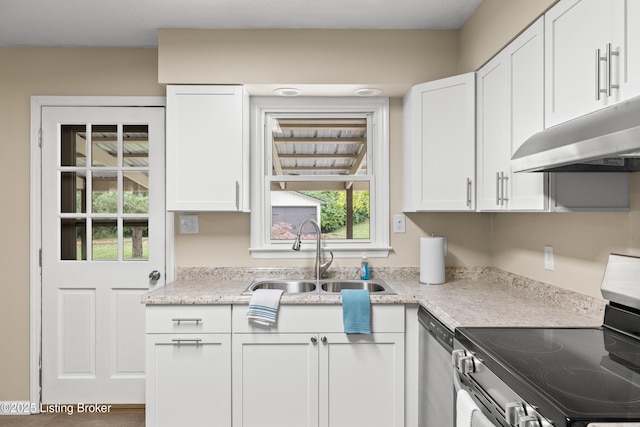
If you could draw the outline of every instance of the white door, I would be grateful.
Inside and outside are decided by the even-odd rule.
[[[145,375],[145,317],[141,297],[150,287],[163,283],[165,267],[164,158],[164,107],[42,107],[42,403],[143,403]],[[149,280],[152,270],[160,273],[160,280]]]

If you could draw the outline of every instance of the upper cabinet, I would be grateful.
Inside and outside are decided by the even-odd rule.
[[[166,146],[167,210],[174,211],[249,211],[249,95],[242,86],[178,85],[167,85],[167,118],[166,122],[167,136]]]
[[[475,73],[466,74],[417,85],[411,88],[404,98],[403,111],[403,212],[429,211],[475,211]]]
[[[617,102],[640,94],[640,6],[636,0],[562,0],[545,14],[545,96],[545,126],[550,127],[607,106]]]
[[[526,210],[531,211],[548,209],[548,199],[546,190],[548,179],[547,174],[539,173],[513,173],[510,164],[511,156],[526,139],[544,128],[544,40],[543,18],[541,18],[531,26],[483,67],[477,72],[477,134],[478,210]]]

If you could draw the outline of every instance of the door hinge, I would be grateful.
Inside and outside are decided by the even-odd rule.
[[[42,147],[42,129],[39,129],[38,134],[38,145],[41,149]]]

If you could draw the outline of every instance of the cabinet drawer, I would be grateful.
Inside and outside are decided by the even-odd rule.
[[[231,306],[224,305],[148,305],[146,309],[146,333],[230,333],[231,329]]]
[[[246,320],[247,306],[237,305],[233,307],[233,333],[315,333],[319,332],[330,333],[340,333],[344,332],[342,305],[280,305],[277,317],[277,323],[272,327],[262,326]],[[372,333],[389,332],[404,332],[405,318],[405,307],[401,304],[376,304],[371,306],[371,325]]]

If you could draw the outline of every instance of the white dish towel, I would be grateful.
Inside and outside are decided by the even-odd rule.
[[[253,294],[249,304],[249,309],[246,316],[248,320],[263,325],[270,326],[275,324],[280,300],[284,290],[270,289],[257,289]]]
[[[456,397],[456,427],[495,427],[493,425],[477,406],[468,392],[464,390],[458,390]]]

